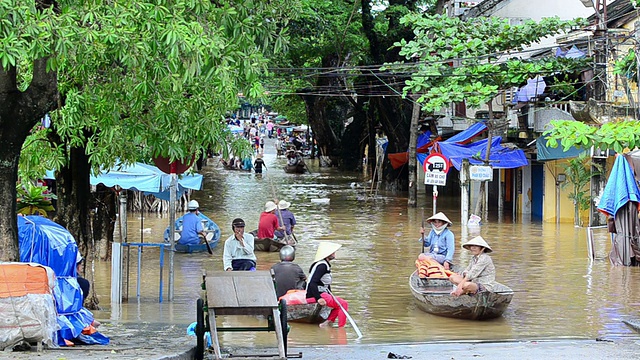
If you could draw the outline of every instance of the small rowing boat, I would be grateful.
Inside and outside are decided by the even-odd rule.
[[[293,322],[305,323],[314,324],[319,324],[325,321],[329,315],[331,309],[326,306],[322,306],[316,303],[310,304],[303,304],[287,305],[287,317],[288,321]]]
[[[295,165],[287,165],[284,167],[284,171],[287,173],[296,173],[301,174],[305,173],[306,169],[304,161]]]
[[[435,315],[453,318],[476,320],[485,320],[500,317],[507,308],[511,301],[513,296],[513,290],[506,286],[498,283],[492,292],[482,292],[475,295],[464,295],[457,297],[450,294],[453,290],[453,284],[447,279],[420,279],[416,270],[409,278],[409,284],[413,296],[418,307],[425,312]]]
[[[207,251],[207,245],[203,243],[201,244],[180,244],[180,233],[182,229],[182,223],[184,215],[175,220],[175,231],[174,240],[176,241],[175,246],[176,252],[186,253],[203,252]],[[204,230],[207,234],[207,240],[211,249],[213,249],[218,245],[221,235],[221,231],[217,224],[202,213],[198,213],[198,216],[201,220]],[[166,243],[169,243],[169,228],[167,227],[164,233],[164,239]]]
[[[276,252],[280,251],[281,248],[286,245],[290,245],[295,247],[295,242],[292,237],[288,242],[286,239],[258,238],[257,231],[259,230],[255,230],[249,233],[254,236],[254,251]]]

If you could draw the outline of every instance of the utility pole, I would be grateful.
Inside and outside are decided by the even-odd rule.
[[[417,95],[411,97],[413,102],[412,116],[411,121],[410,129],[409,152],[408,167],[409,165],[409,190],[408,207],[417,207],[417,168],[416,151],[417,143],[418,123],[421,106],[417,101],[418,97]]]

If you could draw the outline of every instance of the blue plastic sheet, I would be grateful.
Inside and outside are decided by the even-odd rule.
[[[615,216],[619,209],[629,201],[640,202],[640,190],[635,179],[633,171],[627,160],[622,156],[617,156],[598,205],[598,210],[610,216]]]
[[[119,186],[124,189],[141,191],[148,195],[152,195],[163,200],[169,200],[170,196],[169,191],[171,176],[163,172],[158,168],[151,165],[140,163],[136,163],[129,166],[116,166],[108,170],[104,170],[96,176],[91,175],[90,180],[91,185],[96,185],[101,183],[108,187]],[[182,174],[178,176],[178,183],[177,192],[179,196],[189,189],[196,190],[201,190],[203,176],[200,174]]]
[[[438,142],[439,152],[445,156],[457,170],[461,170],[462,160],[469,159],[470,164],[484,165],[483,161],[474,159],[474,157],[484,160],[485,158],[488,139],[484,139],[467,145],[461,145],[456,143],[442,142]],[[519,149],[509,149],[501,146],[502,137],[493,137],[492,142],[489,164],[495,169],[510,169],[528,165],[528,161],[523,151]],[[417,154],[418,159],[422,165],[429,154]]]
[[[75,240],[71,234],[63,227],[46,218],[39,216],[18,216],[18,234],[21,262],[33,262],[50,267],[54,271],[56,278],[53,294],[56,304],[59,328],[58,333],[59,345],[64,345],[64,339],[71,341],[80,335],[83,329],[92,323],[94,319],[92,313],[82,306],[83,297],[77,280],[76,261],[78,250]]]

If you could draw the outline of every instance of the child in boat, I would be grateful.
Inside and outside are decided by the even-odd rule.
[[[481,236],[477,236],[461,246],[473,253],[473,257],[465,270],[460,274],[454,274],[449,277],[450,281],[458,287],[450,294],[456,296],[467,294],[474,295],[480,292],[491,291],[495,285],[495,267],[491,258],[488,253],[493,252],[491,248]]]

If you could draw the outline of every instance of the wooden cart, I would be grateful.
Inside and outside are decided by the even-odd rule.
[[[268,355],[262,354],[258,357],[269,357],[281,359],[287,359],[287,336],[288,332],[286,302],[282,300],[278,302],[272,277],[269,271],[218,271],[208,274],[203,274],[203,296],[197,300],[197,315],[196,334],[197,340],[196,359],[203,359],[205,348],[205,332],[210,331],[213,350],[216,359],[222,359],[217,333],[227,331],[241,332],[262,331],[275,331],[278,347],[278,354]],[[216,323],[217,315],[241,315],[256,316],[261,315],[267,318],[268,325],[264,327],[219,327]],[[300,353],[288,357],[301,357]],[[246,355],[242,357],[254,357],[257,355]]]

